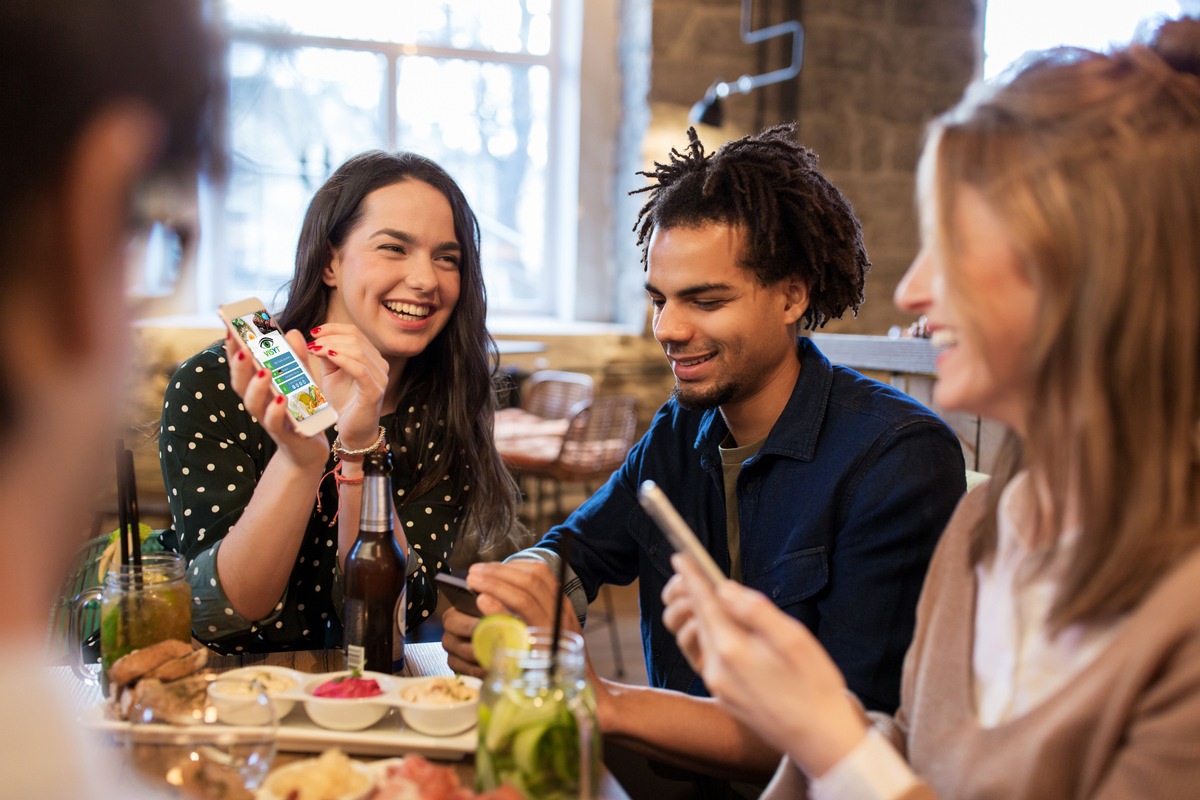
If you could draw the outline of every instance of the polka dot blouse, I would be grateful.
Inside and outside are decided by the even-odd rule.
[[[284,594],[268,617],[254,620],[243,618],[230,604],[216,571],[216,557],[224,536],[240,516],[276,447],[270,436],[249,416],[230,384],[223,348],[218,343],[183,363],[171,380],[165,394],[159,441],[159,455],[179,549],[189,562],[187,572],[194,599],[193,630],[195,637],[221,653],[261,652],[341,646],[343,582],[337,551],[338,489],[332,477],[323,480]],[[403,459],[396,458],[392,478],[398,515],[409,545],[405,616],[409,631],[433,613],[438,597],[432,574],[445,570],[463,509],[454,499],[461,496],[449,476],[441,488],[404,505],[406,488],[415,482]],[[401,403],[401,410],[380,420],[389,430],[428,423],[420,412]],[[427,457],[442,458],[435,443]]]

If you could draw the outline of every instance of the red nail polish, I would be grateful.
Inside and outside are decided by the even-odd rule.
[[[314,343],[308,343],[307,348],[311,351],[318,351],[323,349],[321,345]]]
[[[315,335],[319,334],[321,330],[321,328],[319,327],[315,327],[310,330],[310,334]]]
[[[246,357],[246,353],[243,351],[239,350],[237,354],[237,360],[239,361],[243,361]]]
[[[281,395],[277,395],[274,400],[275,404],[281,404],[283,403],[285,398]]]
[[[337,352],[333,350],[329,350],[328,353],[331,356],[336,356],[337,354]]]
[[[267,371],[265,370],[267,369],[260,369],[258,372],[256,377],[261,378],[265,376]]]

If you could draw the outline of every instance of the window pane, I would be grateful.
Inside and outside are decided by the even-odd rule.
[[[294,252],[302,216],[314,191],[338,165],[354,153],[387,145],[385,93],[386,58],[378,54],[313,48],[278,50],[254,44],[233,42],[230,52],[231,95],[231,142],[235,163],[227,186],[225,244],[229,271],[223,291],[231,296],[274,289],[290,278],[294,262]]]
[[[551,0],[343,0],[335,5],[326,0],[225,0],[225,16],[234,27],[282,31],[305,35],[483,50],[493,52],[543,54],[548,52],[548,36]]]
[[[417,57],[399,61],[397,98],[398,148],[421,152],[444,166],[462,187],[481,223],[485,279],[492,307],[541,309],[552,290],[552,278],[546,267],[547,174],[550,100],[550,74],[546,67]]]
[[[989,78],[997,75],[1025,53],[1065,45],[1104,50],[1114,43],[1127,43],[1140,25],[1154,22],[1162,17],[1177,16],[1181,10],[1179,0],[1127,0],[1121,3],[1097,3],[1092,0],[1059,0],[1053,4],[1040,0],[993,0],[986,4],[984,76]]]

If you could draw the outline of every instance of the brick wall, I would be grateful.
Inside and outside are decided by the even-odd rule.
[[[699,131],[707,147],[794,117],[801,141],[819,154],[824,173],[849,196],[862,220],[873,269],[867,284],[867,299],[858,318],[832,322],[825,330],[833,332],[885,333],[890,325],[911,321],[892,307],[891,294],[918,248],[917,223],[913,202],[915,164],[925,121],[954,103],[975,73],[978,52],[979,0],[754,0],[754,29],[797,17],[805,28],[804,64],[797,79],[763,88],[749,95],[733,95],[725,102],[726,122],[722,129],[704,128]],[[647,159],[662,159],[669,147],[685,143],[686,112],[716,78],[731,81],[743,74],[756,74],[786,66],[790,58],[790,36],[755,46],[743,44],[739,36],[741,0],[653,0],[652,120],[643,151]]]

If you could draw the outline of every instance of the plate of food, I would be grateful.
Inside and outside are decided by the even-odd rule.
[[[278,719],[277,739],[280,750],[319,753],[335,747],[353,755],[380,756],[413,753],[441,760],[459,759],[475,750],[478,682],[472,678],[448,679],[458,685],[475,687],[475,700],[456,700],[421,717],[421,709],[416,709],[418,727],[406,722],[403,712],[414,713],[413,700],[404,698],[408,687],[430,687],[431,678],[402,677],[371,673],[356,675],[348,672],[306,673],[280,667],[255,666],[218,673],[216,683],[209,677],[209,692],[218,704],[236,705],[243,685],[265,689]],[[84,711],[80,720],[89,727],[124,737],[129,727],[129,713],[135,705],[169,700],[182,690],[194,691],[195,673],[171,681],[134,677],[120,687],[113,700],[97,703]],[[240,720],[237,724],[252,724],[252,720]]]
[[[349,758],[339,750],[331,749],[317,757],[289,763],[273,770],[255,796],[257,800],[521,800],[521,794],[508,785],[479,795],[463,784],[458,774],[451,766],[436,764],[418,755],[364,762]]]

